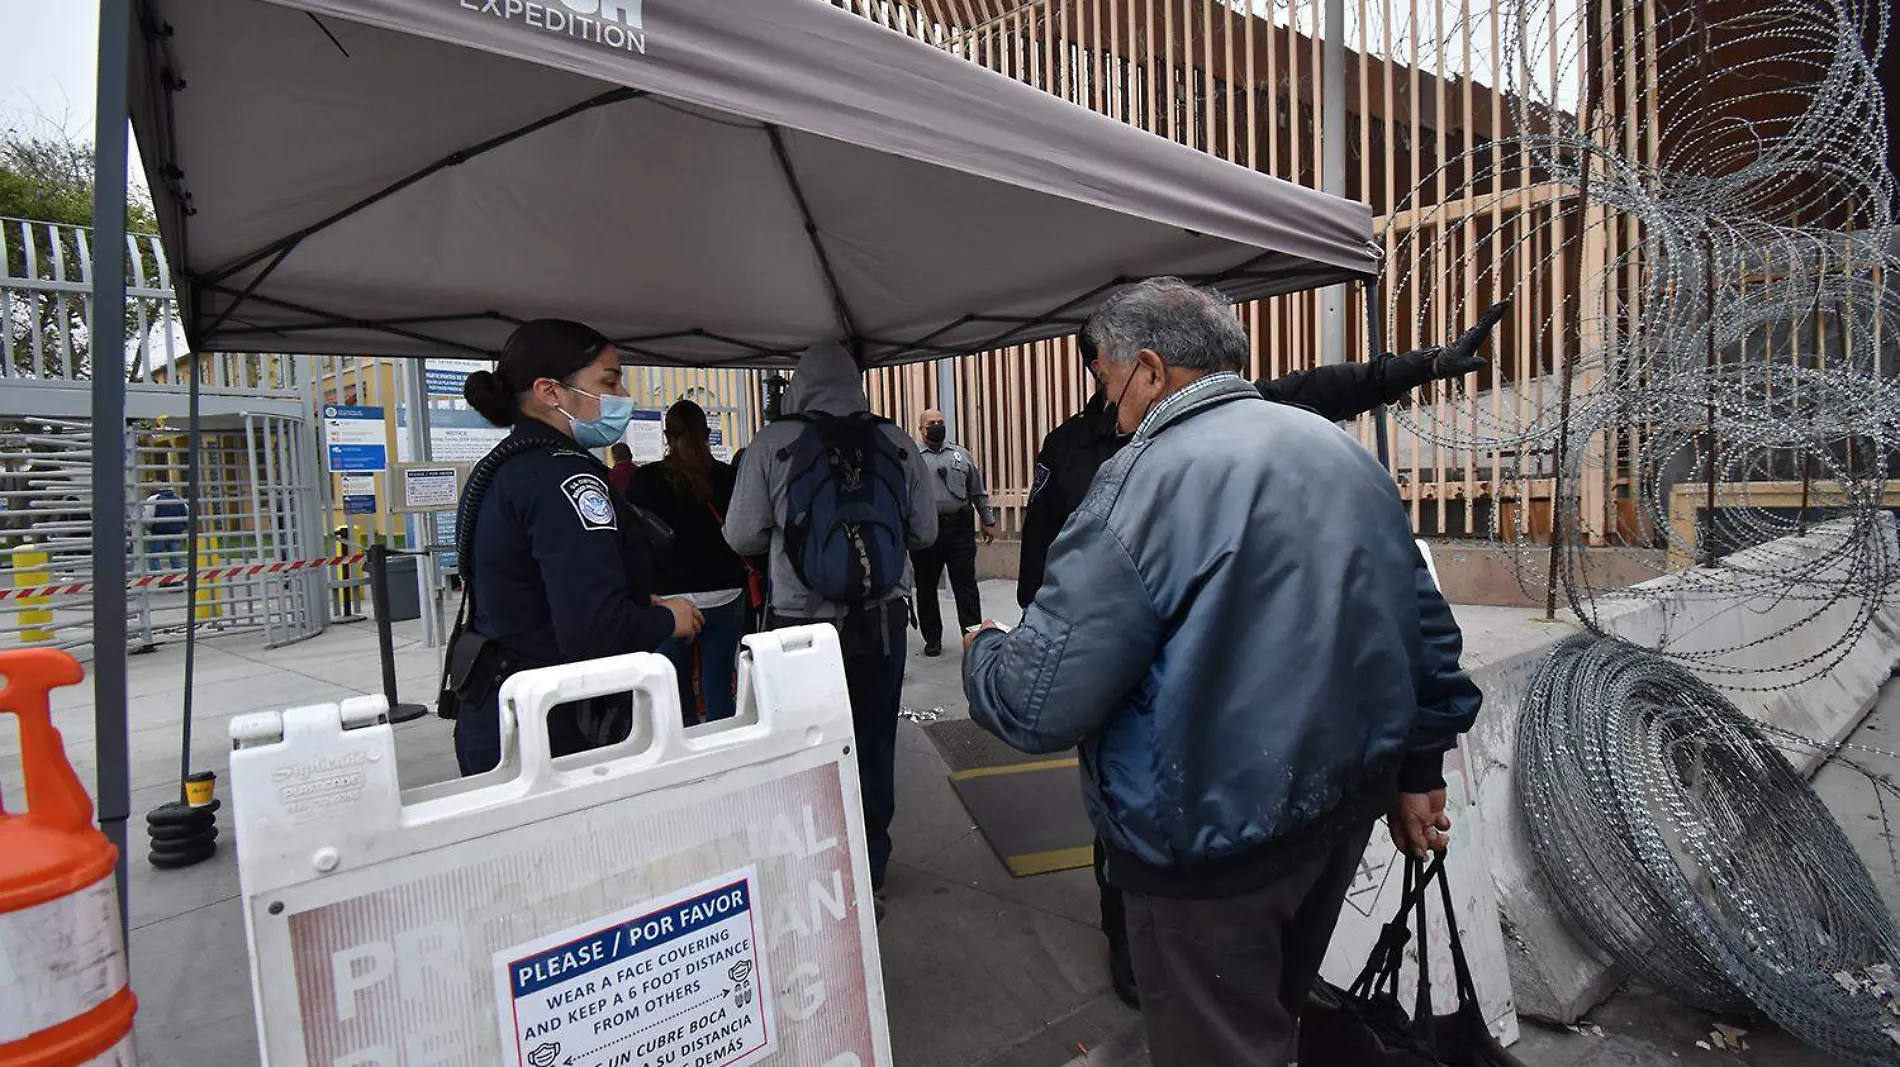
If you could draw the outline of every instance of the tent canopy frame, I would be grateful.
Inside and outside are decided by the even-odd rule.
[[[1124,263],[1016,306],[932,308],[936,324],[878,329],[849,295],[788,144],[786,132],[1038,197],[1076,218],[1099,220],[1117,240],[1133,232],[1175,258],[1168,272],[1247,300],[1378,276],[1369,209],[1247,170],[1068,103],[832,7],[807,0],[688,0],[663,15],[690,63],[660,61],[638,75],[655,86],[627,84],[622,58],[507,26],[463,22],[457,5],[418,0],[251,0],[217,5],[225,13],[288,9],[306,15],[345,59],[355,58],[325,16],[377,32],[587,79],[612,87],[442,155],[212,267],[198,264],[193,245],[195,205],[184,165],[218,167],[216,157],[181,155],[179,96],[189,90],[178,60],[178,36],[156,0],[101,0],[95,130],[122,131],[129,116],[140,140],[180,295],[180,313],[192,351],[273,352],[295,339],[313,339],[314,349],[393,358],[425,358],[431,351],[491,356],[498,345],[441,331],[473,324],[517,325],[522,319],[498,308],[355,311],[269,287],[298,252],[405,191],[524,139],[625,102],[652,101],[677,111],[737,117],[765,132],[782,183],[795,204],[841,338],[768,339],[729,329],[606,330],[630,362],[662,366],[786,366],[811,340],[846,339],[866,367],[956,356],[1073,333],[1108,291],[1135,279]],[[93,673],[101,825],[119,848],[120,918],[124,924],[130,782],[125,646],[125,560],[118,548],[125,507],[123,450],[100,446],[93,453],[96,661]],[[95,221],[98,235],[92,291],[94,309],[123,306],[126,293],[123,198],[129,154],[126,138],[101,134],[96,145]],[[93,425],[124,426],[124,376],[105,374],[92,378]],[[96,351],[124,349],[121,316],[96,315]],[[1097,167],[1087,178],[1041,158],[1067,151]],[[810,79],[821,47],[839,60],[826,79]],[[190,19],[210,19],[208,3],[173,9]],[[647,0],[650,17],[666,0]]]

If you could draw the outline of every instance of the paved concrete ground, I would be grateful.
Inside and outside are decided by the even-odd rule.
[[[896,852],[889,880],[890,914],[881,931],[894,1052],[901,1067],[1058,1067],[1088,1050],[1087,1063],[1142,1064],[1138,1019],[1109,992],[1092,875],[1083,870],[1016,880],[1008,875],[970,821],[946,780],[948,768],[918,724],[900,723]],[[134,803],[131,905],[133,984],[141,999],[139,1046],[144,1067],[233,1067],[257,1062],[234,859],[228,850],[186,872],[158,872],[144,862],[143,812],[175,795],[180,742],[182,646],[175,642],[131,661]],[[351,624],[299,645],[266,651],[257,635],[216,638],[201,646],[195,699],[194,768],[224,771],[227,765],[226,724],[234,715],[380,690],[373,628]],[[1516,1050],[1531,1067],[1581,1067],[1716,1062],[1818,1067],[1831,1063],[1775,1035],[1751,1034],[1754,1051],[1738,1056],[1696,1049],[1709,1021],[1650,995],[1628,992],[1594,1015],[1604,1037],[1530,1027]],[[958,651],[926,660],[914,633],[904,698],[910,708],[963,718]],[[447,723],[428,718],[397,727],[404,786],[450,777],[455,768]],[[1826,772],[1820,781],[1891,894],[1894,882],[1864,781]],[[418,645],[414,623],[398,625],[397,674],[403,699],[426,702],[433,692],[438,655]],[[74,762],[89,780],[94,769],[89,693],[83,687],[60,694],[54,707]],[[1473,644],[1506,646],[1537,627],[1530,614],[1516,609],[1459,608]],[[1900,748],[1900,688],[1890,688],[1885,706],[1862,732],[1876,745],[1889,730]],[[0,794],[18,796],[17,744],[9,731],[0,741]],[[1013,617],[1013,583],[993,581],[982,586],[986,607],[1005,620]]]

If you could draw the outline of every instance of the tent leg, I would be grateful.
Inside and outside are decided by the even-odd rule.
[[[93,612],[93,669],[98,803],[101,828],[118,850],[117,886],[122,934],[129,929],[126,828],[130,798],[127,690],[125,418],[126,369],[124,365],[127,251],[125,230],[128,159],[127,101],[131,16],[131,0],[100,0],[97,76],[91,339],[92,360],[91,408],[93,436],[91,532],[95,589]]]
[[[1322,73],[1322,160],[1321,175],[1323,191],[1342,198],[1347,195],[1346,171],[1348,124],[1346,101],[1345,53],[1346,49],[1345,0],[1326,0]],[[1326,287],[1323,293],[1320,365],[1338,365],[1347,362],[1346,311],[1349,291],[1346,282]]]
[[[1365,312],[1365,336],[1367,347],[1366,359],[1370,362],[1376,362],[1384,357],[1383,344],[1380,327],[1381,317],[1377,301],[1379,291],[1377,279],[1369,278],[1362,283]],[[1380,404],[1371,412],[1374,421],[1376,452],[1379,461],[1390,473],[1392,466],[1388,436],[1388,413],[1386,405]]]
[[[418,553],[416,572],[421,610],[420,627],[424,649],[435,649],[442,644],[436,592],[436,555],[429,550],[436,536],[435,513],[415,513],[407,517],[408,550]],[[432,462],[425,363],[421,358],[406,361],[403,386],[408,407],[406,432],[412,461],[420,463]],[[388,494],[392,500],[399,500],[403,489],[399,482],[401,472],[391,471],[385,473]],[[393,710],[394,691],[390,695]]]
[[[958,399],[956,385],[955,363],[953,359],[939,358],[933,364],[936,369],[938,392],[938,408],[942,411],[946,424],[946,432],[951,440],[963,440],[957,420]]]

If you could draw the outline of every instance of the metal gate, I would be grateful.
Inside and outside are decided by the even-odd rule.
[[[315,558],[324,554],[318,523],[318,490],[313,438],[309,425],[300,419],[246,415],[245,430],[252,509],[257,521],[258,556],[269,561],[283,562]],[[312,637],[321,632],[327,613],[324,576],[321,570],[300,570],[264,576],[259,589],[267,645],[272,647]]]
[[[314,636],[326,622],[321,572],[217,575],[220,570],[307,558],[315,553],[310,432],[303,420],[253,415],[237,427],[204,429],[198,436],[201,459],[199,568],[215,576],[200,582],[194,602],[183,584],[158,583],[168,576],[181,579],[189,557],[184,515],[187,449],[192,441],[186,431],[153,425],[131,427],[126,435],[128,508],[124,543],[128,574],[135,585],[127,605],[131,648],[149,647],[181,635],[193,604],[201,632],[217,634],[261,629],[270,647]],[[86,421],[0,416],[0,504],[0,573],[5,589],[61,586],[59,593],[7,598],[0,620],[0,647],[48,646],[83,652],[91,650],[94,560],[90,529],[92,427]]]
[[[322,572],[225,574],[203,582],[193,601],[181,584],[156,584],[165,575],[182,575],[187,563],[183,497],[192,436],[186,431],[190,378],[200,376],[201,427],[194,442],[201,451],[198,562],[201,569],[240,568],[329,555],[329,544],[317,533],[323,488],[317,476],[312,386],[304,359],[267,355],[189,357],[173,316],[169,279],[156,237],[134,235],[127,309],[127,423],[117,438],[126,450],[126,508],[123,549],[133,587],[127,602],[128,643],[134,650],[175,638],[194,614],[201,629],[213,633],[260,631],[272,646],[320,633],[328,617]],[[96,438],[89,418],[94,356],[88,349],[90,233],[83,228],[0,218],[0,590],[59,585],[57,594],[0,599],[0,647],[41,644],[89,654],[92,645],[93,567],[91,458]]]

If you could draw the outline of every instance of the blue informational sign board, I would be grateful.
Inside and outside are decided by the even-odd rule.
[[[328,466],[331,472],[376,472],[386,470],[388,463],[387,437],[383,409],[378,407],[343,405],[326,405],[322,408]]]
[[[375,514],[377,509],[377,501],[374,476],[369,474],[348,474],[341,477],[341,496],[345,515],[362,515]]]
[[[458,397],[463,396],[463,389],[469,372],[460,370],[444,370],[430,367],[425,370],[425,388],[430,395]]]

